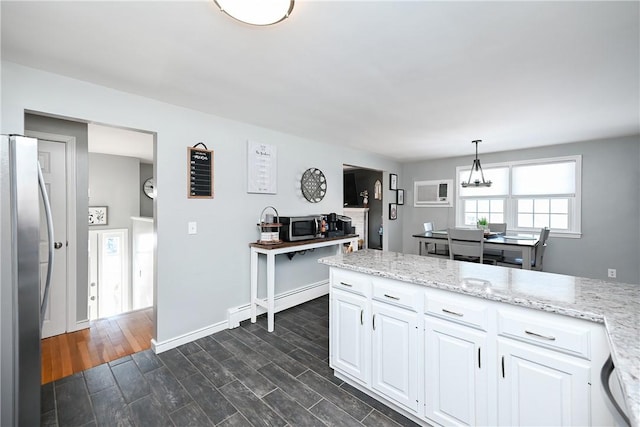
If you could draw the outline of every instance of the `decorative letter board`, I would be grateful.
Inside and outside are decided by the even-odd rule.
[[[202,149],[193,147],[188,147],[188,198],[214,198],[213,188],[214,180],[213,175],[214,155],[213,150]]]

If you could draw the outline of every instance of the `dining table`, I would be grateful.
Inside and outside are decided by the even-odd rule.
[[[485,234],[484,249],[489,249],[513,252],[520,254],[522,259],[522,269],[531,270],[531,263],[534,258],[536,245],[539,240],[539,234],[509,233],[494,233],[490,232]],[[447,245],[448,239],[448,235],[447,230],[435,230],[411,235],[418,240],[419,255],[423,255],[423,245],[426,249],[426,244],[434,244]],[[426,250],[425,254],[429,255]]]

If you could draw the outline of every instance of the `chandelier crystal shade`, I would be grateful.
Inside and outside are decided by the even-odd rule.
[[[289,17],[294,7],[294,0],[213,0],[221,11],[233,18],[244,23],[259,26],[265,26],[274,24],[280,22]]]
[[[490,187],[493,181],[489,180],[485,180],[480,161],[478,158],[478,143],[483,141],[481,140],[475,140],[471,142],[476,145],[476,155],[471,168],[468,180],[466,182],[462,181],[461,185],[463,188],[472,187]]]

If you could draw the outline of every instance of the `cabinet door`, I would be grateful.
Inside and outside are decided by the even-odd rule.
[[[517,343],[498,339],[499,374],[498,395],[498,406],[499,424],[504,425],[555,426],[590,425],[590,370],[588,362],[531,345]]]
[[[450,322],[425,316],[425,399],[426,417],[441,425],[488,425],[488,354],[486,333]]]
[[[368,377],[368,365],[367,361],[369,354],[368,350],[370,345],[370,326],[368,322],[367,300],[365,297],[338,290],[332,289],[331,308],[332,312],[330,342],[331,353],[330,357],[331,367],[348,374],[366,384]]]
[[[417,411],[417,336],[417,313],[386,304],[373,302],[372,307],[372,326],[373,331],[372,340],[372,388],[378,392],[414,411]]]

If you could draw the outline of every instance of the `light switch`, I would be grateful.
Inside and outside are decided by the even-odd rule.
[[[189,222],[188,225],[188,234],[197,234],[197,223],[195,222]]]

